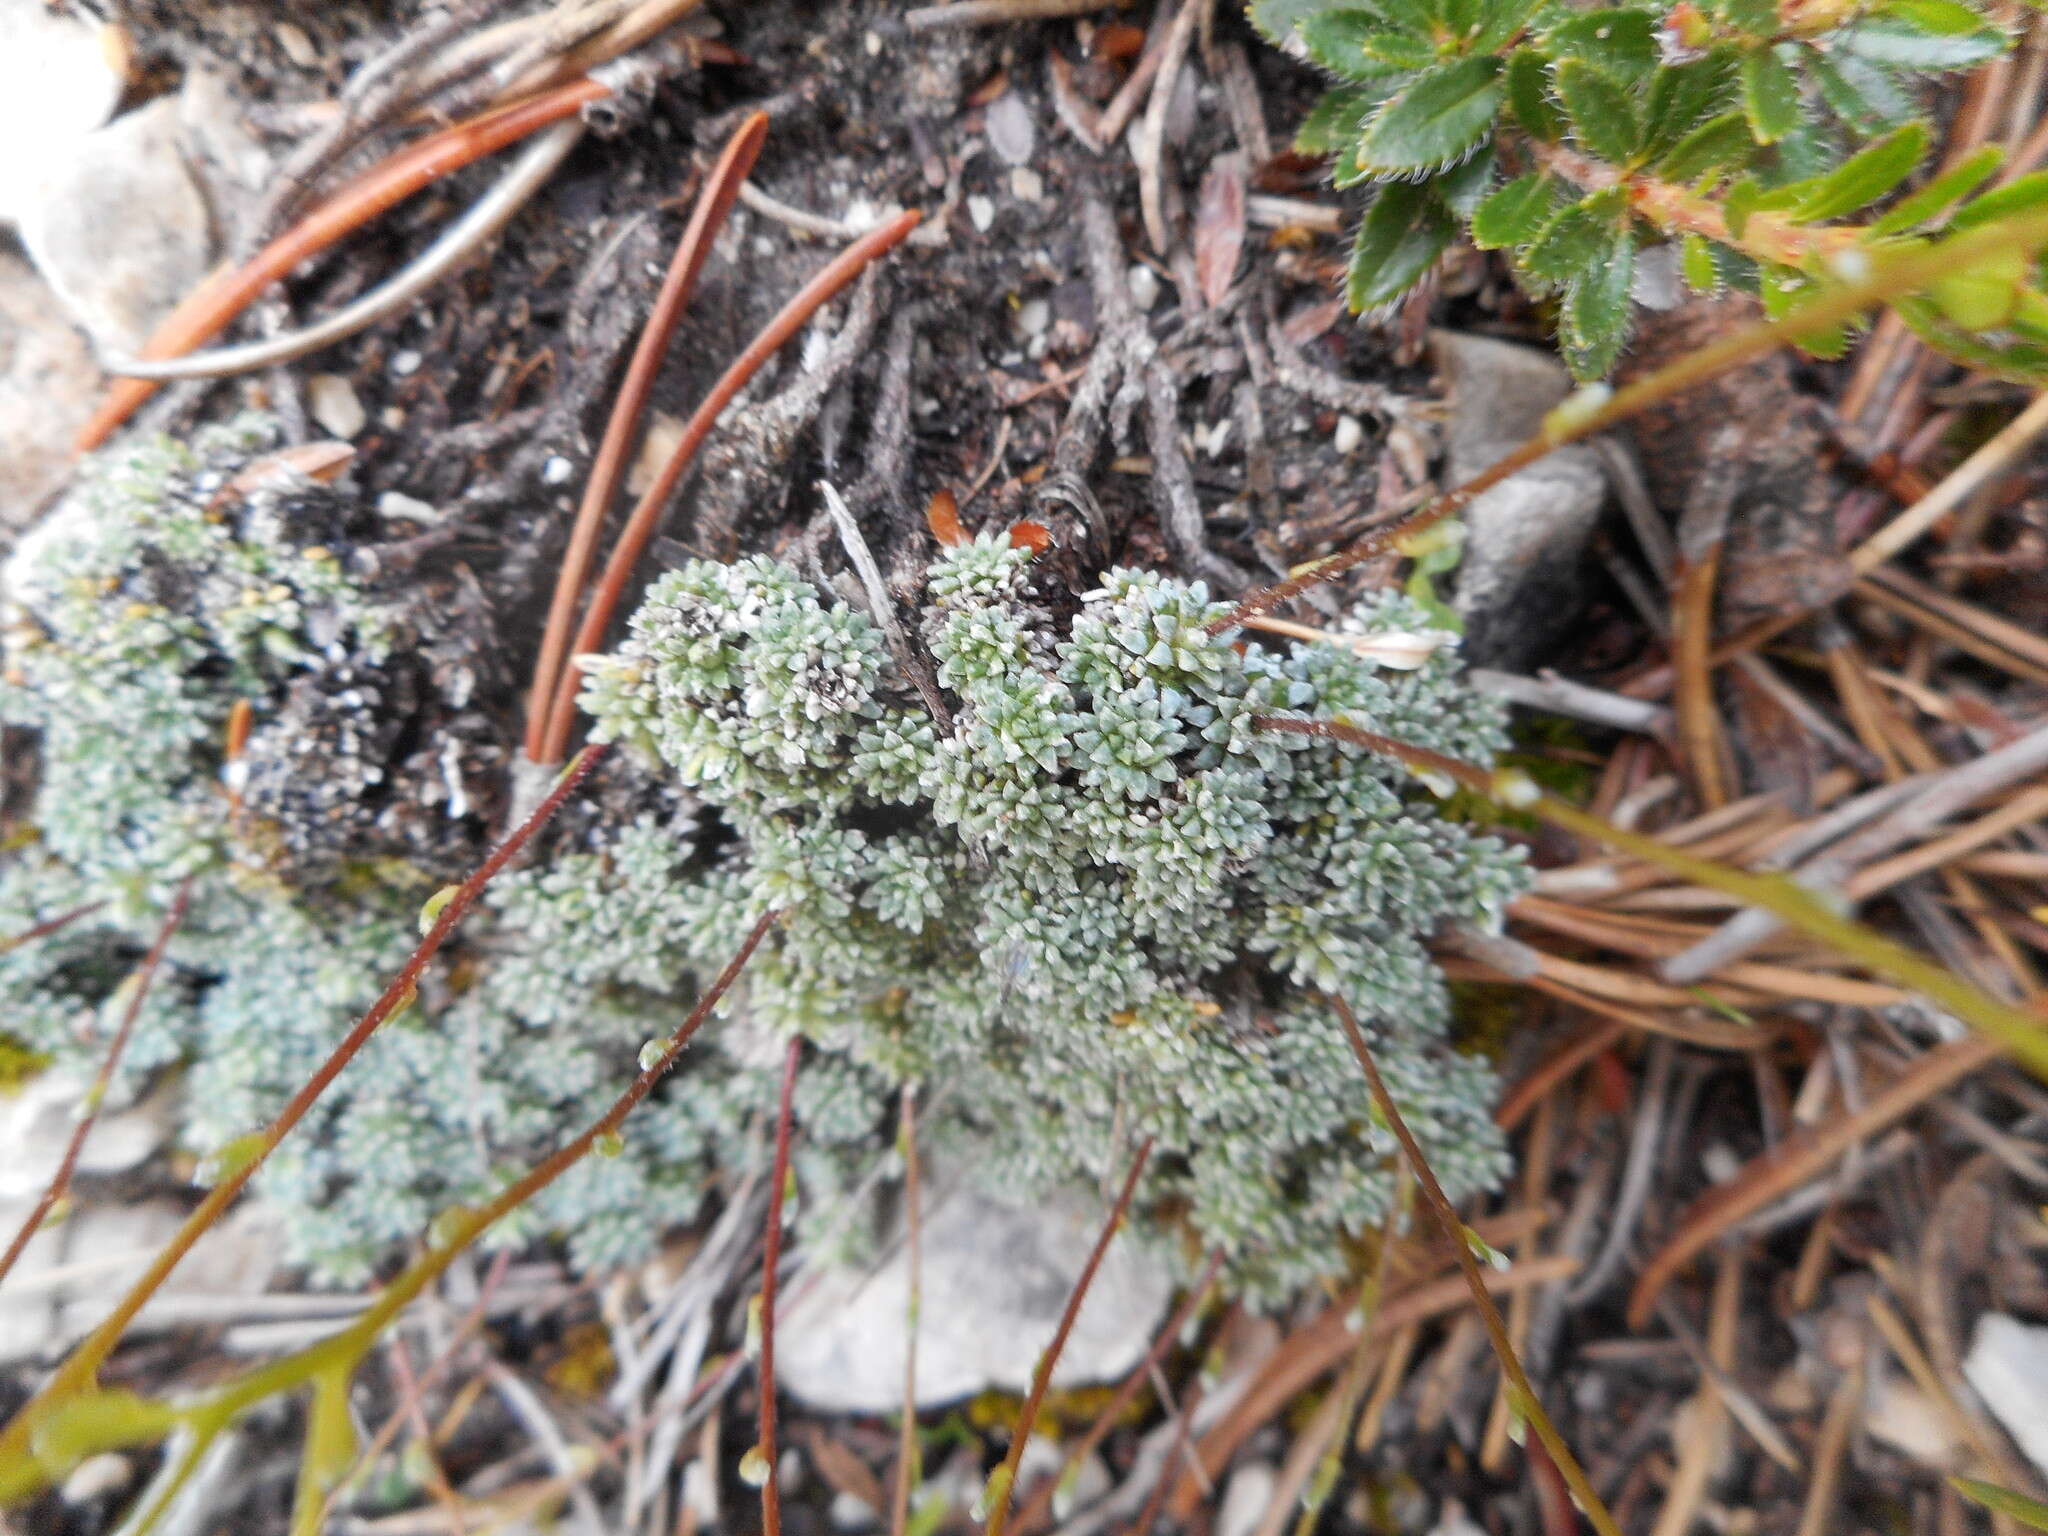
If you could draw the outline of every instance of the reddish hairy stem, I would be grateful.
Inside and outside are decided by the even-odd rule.
[[[1031,1386],[999,1473],[989,1481],[993,1496],[985,1536],[1003,1536],[1015,1480],[1022,1456],[1043,1403],[1053,1368],[1066,1343],[1109,1244],[1124,1219],[1152,1150],[1152,1138],[1147,1137],[1138,1150],[1119,1195],[1071,1292],[1052,1341],[1037,1362]]]
[[[55,933],[104,906],[104,899],[84,904],[41,921],[20,932],[0,941],[0,955],[4,955],[25,944]]]
[[[595,553],[605,514],[616,489],[670,341],[708,257],[714,233],[722,227],[759,153],[769,123],[766,113],[752,113],[729,140],[717,164],[705,182],[637,344],[592,466],[563,557],[529,694],[525,752],[530,762],[541,759],[549,708],[567,651],[577,608]]]
[[[181,883],[152,945],[135,975],[132,992],[119,1024],[85,1098],[86,1111],[76,1125],[51,1180],[0,1258],[0,1283],[9,1274],[33,1236],[67,1189],[86,1141],[98,1117],[107,1090],[128,1045],[135,1024],[172,937],[183,920],[190,900],[190,877]],[[80,908],[64,920],[91,908]]]
[[[379,1027],[412,997],[420,975],[485,888],[559,808],[601,758],[603,746],[586,747],[537,808],[457,890],[396,978],[260,1136],[254,1153],[215,1184],[109,1316],[85,1338],[0,1435],[0,1462],[27,1453],[26,1440],[38,1406],[92,1386],[99,1369],[134,1319],[186,1255],[202,1233],[212,1226],[277,1146]]]
[[[1160,1363],[1212,1289],[1223,1258],[1222,1249],[1213,1249],[1197,1282],[1158,1334],[1144,1359],[1131,1370],[1086,1433],[1065,1455],[1054,1475],[1042,1482],[1016,1517],[1016,1536],[1027,1536],[1043,1523],[1065,1478],[1102,1443],[1139,1390]],[[1162,1473],[1161,1484],[1169,1480]]]
[[[761,1293],[761,1349],[759,1365],[759,1451],[765,1461],[766,1473],[761,1489],[764,1536],[781,1536],[781,1516],[777,1473],[776,1406],[774,1363],[775,1304],[780,1257],[785,1193],[789,1175],[793,1113],[793,1093],[803,1041],[799,1035],[788,1042],[780,1088],[772,1179],[764,1244],[764,1274]]]
[[[910,209],[848,246],[793,297],[727,370],[690,419],[668,461],[635,508],[622,531],[563,666],[536,762],[551,764],[564,755],[573,724],[580,670],[575,657],[598,650],[641,556],[659,524],[668,501],[724,409],[766,361],[823,305],[877,258],[901,242],[919,222],[920,213]]]
[[[575,112],[610,93],[608,87],[584,78],[450,127],[400,151],[352,181],[239,268],[216,271],[193,290],[155,330],[140,355],[154,360],[181,356],[217,336],[272,283],[290,274],[297,266],[430,183]],[[161,386],[154,380],[120,379],[75,439],[76,452],[88,452],[100,445]]]

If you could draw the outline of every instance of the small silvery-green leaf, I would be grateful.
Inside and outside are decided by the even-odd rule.
[[[1691,183],[1711,173],[1740,167],[1746,163],[1754,147],[1746,117],[1738,112],[1730,112],[1696,127],[1677,142],[1656,167],[1658,176],[1673,182]]]
[[[1808,187],[1788,209],[1792,218],[1804,222],[1835,218],[1871,204],[1892,191],[1916,168],[1927,146],[1930,135],[1924,123],[1915,120],[1872,143]]]
[[[1327,11],[1303,21],[1298,32],[1312,60],[1352,80],[1367,80],[1424,67],[1433,62],[1436,54],[1427,39],[1390,29],[1379,15],[1365,9],[1346,8]]]
[[[1530,276],[1547,283],[1569,283],[1589,274],[1612,248],[1618,231],[1626,222],[1626,206],[1620,193],[1611,189],[1582,199],[1553,216],[1521,256],[1521,266]]]
[[[1609,238],[1598,258],[1568,284],[1561,314],[1567,362],[1582,381],[1600,377],[1611,369],[1629,332],[1635,242],[1625,228],[1608,227]]]
[[[1953,204],[1968,196],[2003,164],[2005,153],[2001,145],[1987,144],[1973,152],[1952,168],[1905,198],[1869,226],[1868,234],[1877,237],[1899,234],[1937,219]]]
[[[1352,252],[1347,283],[1348,304],[1355,313],[1395,300],[1427,272],[1454,235],[1454,223],[1428,187],[1405,183],[1391,183],[1381,187],[1359,227]]]
[[[1911,118],[1917,109],[1911,97],[1884,67],[1848,53],[1828,53],[1815,49],[1805,51],[1804,59],[1829,109],[1858,134],[1873,136]]]
[[[1558,59],[1575,58],[1632,83],[1640,82],[1655,68],[1659,57],[1655,20],[1648,11],[1623,8],[1601,8],[1581,12],[1543,31],[1545,49]]]
[[[1527,173],[1510,181],[1487,196],[1472,213],[1469,230],[1473,243],[1483,249],[1518,247],[1534,240],[1549,218],[1556,201],[1557,183],[1541,173]]]
[[[1476,146],[1490,132],[1501,102],[1500,63],[1491,56],[1476,56],[1438,65],[1418,74],[1383,106],[1369,127],[1357,153],[1360,164],[1378,171],[1430,169],[1452,164]]]
[[[1335,88],[1324,95],[1309,113],[1296,137],[1295,146],[1301,153],[1312,155],[1331,155],[1356,142],[1371,114],[1385,97],[1385,86],[1352,85]]]
[[[1928,71],[1961,69],[1999,55],[2010,45],[2007,35],[1975,12],[1953,0],[1889,0],[1882,10],[1840,30],[1835,39],[1838,48],[1872,61]]]
[[[1796,75],[1773,47],[1754,49],[1743,57],[1739,70],[1742,89],[1743,109],[1754,137],[1760,143],[1775,143],[1793,130],[1799,120],[1799,89]]]
[[[1611,75],[1574,57],[1565,57],[1553,68],[1554,87],[1579,143],[1598,158],[1616,163],[1626,163],[1641,146],[1642,127],[1628,93]]]
[[[2000,218],[2037,209],[2048,204],[2048,169],[2022,175],[1965,205],[1956,211],[1951,220],[1952,227],[1958,231],[1976,227]]]
[[[1505,76],[1508,105],[1515,119],[1526,133],[1540,142],[1553,143],[1562,138],[1565,120],[1550,96],[1549,56],[1535,49],[1523,47],[1508,55]]]
[[[1657,70],[1652,78],[1644,114],[1646,150],[1652,154],[1663,154],[1680,141],[1683,137],[1726,110],[1734,99],[1734,57],[1724,48],[1711,56]]]
[[[1689,233],[1683,239],[1681,246],[1681,273],[1688,287],[1697,293],[1708,296],[1716,295],[1723,289],[1724,281],[1715,257],[1715,246],[1699,234]]]

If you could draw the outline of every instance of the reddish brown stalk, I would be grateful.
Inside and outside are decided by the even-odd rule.
[[[1618,1526],[1594,1492],[1584,1471],[1549,1419],[1511,1344],[1505,1323],[1487,1287],[1463,1225],[1383,1082],[1352,1011],[1342,997],[1332,996],[1332,1002],[1369,1085],[1373,1102],[1395,1135],[1423,1192],[1424,1202],[1451,1248],[1490,1338],[1519,1409],[1600,1536],[1622,1536]]]
[[[607,510],[634,445],[644,412],[676,326],[689,302],[713,243],[757,158],[768,127],[766,113],[752,113],[733,134],[704,185],[638,341],[592,466],[563,557],[529,694],[525,749],[529,761],[539,761],[550,703],[566,656],[572,628]]]
[[[795,295],[731,365],[691,417],[669,459],[633,511],[619,537],[563,667],[536,762],[551,764],[564,754],[573,725],[580,671],[575,656],[598,650],[640,558],[660,522],[670,497],[728,403],[762,366],[820,308],[880,256],[901,242],[922,218],[918,211],[909,209],[847,247]]]
[[[990,1504],[985,1536],[1003,1536],[1017,1471],[1045,1397],[1053,1369],[1067,1341],[1098,1268],[1132,1200],[1153,1146],[1150,1136],[1139,1147],[1117,1199],[1072,1290],[1051,1343],[1038,1360],[1032,1382],[1001,1467],[989,1480],[987,1495]]]
[[[1041,1483],[1016,1517],[1015,1536],[1028,1536],[1045,1522],[1062,1483],[1105,1439],[1138,1392],[1156,1370],[1212,1288],[1223,1258],[1221,1249],[1212,1250],[1200,1277],[1155,1339],[1145,1358],[1130,1371],[1083,1437],[1068,1450],[1055,1474]]]
[[[609,88],[587,78],[565,84],[520,103],[486,113],[446,129],[400,151],[352,181],[239,268],[219,271],[204,280],[157,328],[140,353],[146,359],[179,357],[218,335],[272,283],[290,274],[297,266],[430,183],[575,112],[610,93]],[[74,441],[78,453],[95,449],[161,386],[153,380],[119,379]]]
[[[908,1266],[908,1285],[903,1396],[896,1472],[891,1502],[890,1536],[905,1536],[908,1527],[910,1492],[920,1473],[916,1404],[917,1341],[921,1317],[922,1245],[920,1169],[916,1141],[915,1089],[908,1082],[902,1087],[899,1140],[905,1165],[904,1192]]]
[[[49,1183],[0,1258],[0,1282],[4,1282],[31,1239],[68,1188],[85,1143],[96,1122],[108,1088],[127,1047],[140,1012],[171,939],[182,922],[190,901],[190,877],[180,884],[153,943],[130,983],[131,991],[118,1026],[83,1102],[85,1111],[77,1123]]]
[[[1566,1082],[1586,1063],[1624,1038],[1630,1026],[1623,1020],[1609,1020],[1594,1025],[1563,1045],[1505,1093],[1494,1115],[1495,1122],[1503,1131],[1511,1131],[1533,1108]]]
[[[0,941],[0,955],[4,955],[23,945],[55,933],[106,905],[102,899],[79,906],[38,922],[20,932]]]
[[[759,1384],[759,1439],[757,1448],[765,1472],[760,1486],[764,1536],[781,1536],[781,1520],[777,1463],[776,1393],[774,1367],[775,1308],[786,1190],[789,1178],[793,1114],[793,1094],[803,1041],[798,1035],[788,1042],[780,1088],[775,1147],[764,1247],[764,1272],[761,1290]]]
[[[275,1148],[297,1124],[378,1027],[414,997],[418,979],[491,880],[518,854],[577,788],[603,754],[603,746],[586,747],[524,823],[510,835],[456,891],[397,976],[268,1127],[255,1135],[253,1150],[222,1176],[104,1321],[88,1335],[0,1434],[0,1464],[26,1452],[26,1438],[38,1418],[38,1407],[93,1386],[98,1370],[135,1318],[199,1239],[220,1217]]]

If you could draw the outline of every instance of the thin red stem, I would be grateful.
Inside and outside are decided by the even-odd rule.
[[[23,945],[55,933],[104,906],[104,899],[84,904],[39,922],[20,932],[0,941],[0,956]]]
[[[160,359],[183,355],[218,335],[272,283],[290,274],[297,266],[434,181],[575,112],[610,93],[609,88],[586,77],[454,125],[400,151],[356,178],[241,266],[209,275],[159,326],[142,349],[143,358]],[[155,380],[117,379],[103,404],[77,435],[74,448],[82,454],[99,446],[161,386]]]
[[[766,113],[752,113],[729,139],[718,163],[705,182],[640,337],[593,463],[563,558],[529,694],[525,751],[530,762],[541,759],[549,708],[567,651],[579,601],[595,556],[598,537],[674,331],[689,302],[711,248],[713,235],[724,223],[760,151],[769,124]]]
[[[1014,1483],[1023,1453],[1044,1401],[1054,1366],[1063,1350],[1104,1256],[1130,1205],[1152,1148],[1152,1138],[1147,1137],[1137,1151],[1120,1193],[1071,1292],[1052,1341],[1040,1357],[1003,1464],[990,1482],[991,1502],[985,1536],[1002,1536],[1007,1519]]]
[[[172,937],[184,919],[190,900],[190,877],[181,882],[151,947],[133,979],[132,990],[118,1026],[84,1100],[85,1111],[74,1128],[58,1166],[43,1193],[14,1236],[0,1262],[0,1283],[5,1279],[36,1232],[68,1188],[87,1139],[96,1122],[108,1088],[126,1050],[139,1015]]]
[[[620,535],[562,669],[537,762],[552,764],[564,755],[573,726],[580,671],[576,656],[598,651],[639,560],[656,531],[671,496],[724,409],[767,360],[822,306],[876,259],[906,238],[922,216],[910,209],[848,246],[793,297],[727,370],[690,419],[669,458],[632,513]]]
[[[776,1398],[774,1367],[775,1307],[783,1225],[785,1194],[789,1176],[793,1115],[793,1094],[803,1041],[799,1035],[788,1042],[780,1088],[773,1169],[764,1246],[764,1273],[761,1294],[761,1344],[759,1368],[759,1452],[766,1467],[761,1489],[764,1536],[781,1536],[781,1517],[777,1471]]]

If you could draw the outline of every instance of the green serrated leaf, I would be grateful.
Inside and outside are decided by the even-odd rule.
[[[1510,110],[1524,132],[1540,142],[1553,143],[1563,137],[1564,117],[1551,99],[1549,85],[1550,58],[1539,50],[1524,47],[1508,55],[1505,70],[1506,91]]]
[[[1390,28],[1384,18],[1374,12],[1355,8],[1329,10],[1306,20],[1300,25],[1300,37],[1311,59],[1345,78],[1363,81],[1409,72],[1435,62],[1435,50],[1428,39]]]
[[[1478,205],[1471,217],[1469,232],[1473,243],[1482,249],[1516,248],[1534,240],[1552,214],[1557,199],[1558,185],[1552,178],[1539,173],[1525,173],[1494,191]]]
[[[1745,176],[1730,186],[1722,198],[1724,218],[1733,237],[1737,240],[1744,238],[1748,221],[1765,197],[1764,191],[1753,178]]]
[[[1544,49],[1557,59],[1573,58],[1594,66],[1629,84],[1641,83],[1658,64],[1657,19],[1647,11],[1623,8],[1601,8],[1578,13],[1543,31]]]
[[[1987,376],[2038,387],[2048,386],[2048,347],[2031,341],[1986,338],[1961,329],[1948,320],[1931,300],[1909,295],[1893,301],[1892,306],[1909,328],[1935,351]]]
[[[1951,220],[1952,228],[1958,231],[1976,227],[2011,215],[2036,209],[2048,203],[2048,169],[2024,174],[1965,205],[1956,211]]]
[[[1459,220],[1469,221],[1479,204],[1493,188],[1496,158],[1493,146],[1487,145],[1453,169],[1436,178],[1433,184],[1444,206]]]
[[[1354,313],[1396,300],[1424,275],[1448,245],[1455,231],[1454,222],[1427,186],[1391,182],[1380,189],[1360,225],[1354,243],[1347,279],[1347,299]]]
[[[1657,70],[1653,75],[1644,112],[1646,152],[1654,155],[1666,153],[1687,135],[1727,110],[1734,101],[1735,57],[1724,49],[1710,56]]]
[[[1774,320],[1784,320],[1817,291],[1814,282],[1804,274],[1788,267],[1768,266],[1762,269],[1759,294],[1765,313]],[[1794,345],[1813,356],[1828,358],[1840,357],[1847,347],[1849,335],[1846,325],[1835,323],[1792,333],[1790,338]]]
[[[1617,229],[1626,222],[1626,204],[1619,193],[1610,189],[1581,200],[1555,213],[1521,255],[1520,266],[1531,277],[1543,283],[1566,284],[1586,276],[1614,244]]]
[[[2029,274],[2025,253],[2014,251],[1980,260],[1967,268],[1945,274],[1928,287],[1926,296],[1950,322],[1966,331],[1981,332],[2004,325],[2018,308],[2021,293]]]
[[[1708,296],[1717,295],[1723,289],[1724,281],[1717,262],[1713,243],[1698,234],[1690,233],[1684,236],[1681,245],[1681,273],[1688,287],[1696,293]]]
[[[1842,29],[1833,37],[1837,49],[1874,62],[1937,73],[1967,67],[2000,55],[2011,43],[2006,34],[1967,7],[1950,0],[1890,0],[1883,10]]]
[[[1984,145],[1956,165],[1901,201],[1883,216],[1870,225],[1867,232],[1870,236],[1881,237],[1901,233],[1937,219],[1953,204],[1968,196],[2003,164],[2005,153],[2000,145]]]
[[[1386,88],[1382,85],[1356,85],[1336,88],[1325,94],[1308,115],[1296,137],[1295,146],[1302,153],[1312,155],[1330,155],[1356,143],[1372,113],[1385,98]]]
[[[1775,145],[1775,163],[1769,178],[1772,185],[1780,185],[1793,180],[1818,180],[1838,163],[1840,155],[1830,135],[1816,117],[1807,114],[1803,106],[1799,120]]]
[[[1612,76],[1578,58],[1565,57],[1552,70],[1554,87],[1578,142],[1596,157],[1617,164],[1626,164],[1642,145],[1642,126],[1628,93]]]
[[[1526,27],[1544,0],[1494,0],[1485,9],[1485,14],[1476,33],[1470,40],[1469,51],[1476,53],[1496,51]]]
[[[1359,164],[1380,172],[1438,168],[1449,165],[1473,149],[1490,132],[1501,105],[1500,61],[1490,56],[1477,56],[1437,65],[1416,75],[1383,106],[1373,119],[1358,149]]]
[[[1912,98],[1884,67],[1847,53],[1831,53],[1811,49],[1806,52],[1806,64],[1830,110],[1858,134],[1867,136],[1883,132],[1911,118],[1917,109]]]
[[[1743,110],[1754,138],[1760,143],[1774,143],[1792,131],[1799,121],[1799,89],[1796,75],[1773,47],[1762,47],[1745,54],[1739,66]]]
[[[1949,1479],[1951,1486],[1968,1498],[1990,1510],[2006,1515],[2035,1530],[2048,1532],[2048,1505],[1990,1483],[1975,1479],[1956,1476]]]
[[[1682,183],[1694,182],[1711,173],[1739,169],[1747,164],[1755,149],[1747,118],[1741,112],[1729,112],[1690,131],[1669,150],[1655,168],[1662,179]]]
[[[1250,0],[1248,14],[1254,26],[1275,45],[1284,45],[1294,38],[1301,23],[1328,9],[1328,0]]]
[[[1916,120],[1873,142],[1814,183],[1788,208],[1791,217],[1804,223],[1839,217],[1877,201],[1898,186],[1918,165],[1931,137],[1925,124]]]
[[[1777,0],[1706,0],[1705,9],[1731,29],[1762,38],[1771,36],[1778,30],[1779,14]]]
[[[1575,376],[1583,382],[1604,376],[1612,367],[1629,333],[1631,313],[1630,297],[1635,247],[1628,230],[1609,228],[1609,239],[1599,259],[1568,283],[1561,313],[1565,357]]]

